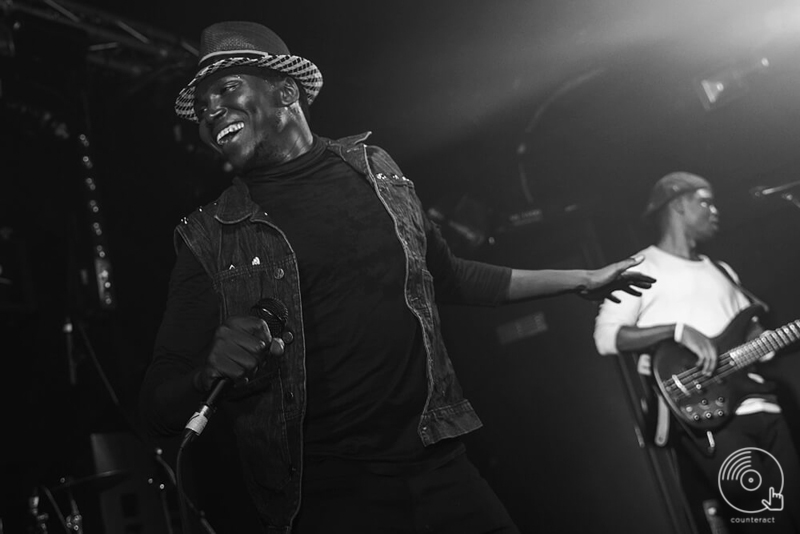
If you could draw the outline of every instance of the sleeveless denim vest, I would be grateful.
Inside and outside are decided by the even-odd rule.
[[[209,275],[219,299],[220,321],[232,315],[248,315],[251,306],[264,297],[273,297],[285,303],[289,313],[283,338],[286,342],[285,354],[279,358],[268,358],[255,377],[246,384],[231,391],[222,407],[233,422],[246,483],[267,532],[288,534],[300,504],[303,448],[303,422],[306,404],[306,375],[302,309],[298,268],[294,250],[282,230],[251,199],[246,185],[236,177],[231,186],[214,202],[197,210],[178,224],[175,237],[188,245]],[[435,304],[433,279],[425,264],[427,241],[423,209],[411,181],[406,178],[388,154],[380,148],[363,144],[369,133],[333,141],[321,138],[327,147],[364,176],[393,220],[397,236],[405,253],[405,297],[407,305],[421,325],[427,360],[427,398],[418,426],[418,434],[426,447],[443,439],[462,435],[480,427],[481,423],[468,401],[464,399],[441,335],[439,315]]]

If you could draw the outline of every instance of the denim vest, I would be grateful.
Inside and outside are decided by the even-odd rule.
[[[283,337],[286,342],[285,354],[279,358],[268,358],[255,377],[246,384],[231,391],[223,405],[234,426],[246,484],[268,533],[289,533],[300,504],[303,446],[303,422],[306,405],[306,379],[304,331],[298,268],[294,250],[282,230],[251,199],[246,185],[236,177],[232,184],[217,200],[185,218],[176,229],[176,240],[181,239],[188,245],[210,276],[219,300],[221,322],[231,315],[248,315],[251,306],[264,297],[273,297],[285,303],[289,313]],[[427,398],[418,426],[418,434],[426,447],[443,439],[461,435],[480,427],[481,423],[468,401],[464,399],[441,335],[439,314],[435,304],[433,280],[425,261],[428,238],[442,239],[437,232],[425,233],[428,226],[412,182],[405,177],[390,156],[380,148],[364,144],[368,133],[335,141],[322,138],[327,147],[364,176],[391,217],[405,256],[405,301],[421,326],[427,359]]]

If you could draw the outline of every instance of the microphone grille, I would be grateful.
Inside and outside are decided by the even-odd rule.
[[[267,324],[272,336],[278,336],[282,333],[285,326],[288,315],[288,310],[284,303],[279,300],[272,297],[265,297],[258,301],[251,309],[252,314],[264,320]]]

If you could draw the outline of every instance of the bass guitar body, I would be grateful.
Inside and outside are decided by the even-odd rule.
[[[800,319],[773,331],[768,331],[751,341],[745,341],[752,319],[764,309],[758,306],[750,306],[738,314],[720,335],[712,339],[718,353],[718,363],[710,377],[703,374],[697,364],[697,355],[674,341],[663,342],[658,346],[653,357],[653,373],[660,392],[676,417],[694,429],[704,431],[717,429],[725,424],[734,413],[744,398],[766,392],[766,386],[750,379],[744,371],[769,352],[778,350],[800,338]]]

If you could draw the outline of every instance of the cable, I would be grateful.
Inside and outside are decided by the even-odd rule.
[[[158,450],[155,455],[156,462],[167,472],[170,482],[175,486],[178,496],[181,523],[185,532],[186,525],[188,525],[188,511],[193,512],[198,518],[205,531],[211,534],[216,533],[205,518],[204,512],[198,508],[186,494],[183,488],[181,477],[182,445],[178,451],[176,465],[177,477],[169,465],[161,456]],[[114,389],[96,355],[85,329],[80,321],[76,320],[74,324],[93,365],[98,373],[110,398],[135,438],[149,448],[148,440],[142,436],[128,415],[123,409]]]
[[[188,499],[184,493],[183,488],[182,472],[183,470],[183,457],[184,447],[182,443],[177,452],[176,465],[177,485],[180,517],[182,530],[183,534],[189,534],[189,530],[188,511],[187,507]]]
[[[215,534],[214,530],[206,519],[203,511],[197,509],[193,503],[185,493],[182,479],[183,463],[183,453],[186,447],[186,442],[183,442],[179,448],[177,453],[176,464],[176,484],[178,496],[181,521],[183,534],[190,534],[188,529],[189,521],[189,510],[191,509],[197,517],[201,526],[210,534]]]
[[[64,529],[67,534],[71,534],[67,526],[66,519],[62,513],[51,492],[46,486],[42,485],[41,488],[47,497],[56,514],[58,517],[59,523]]]

